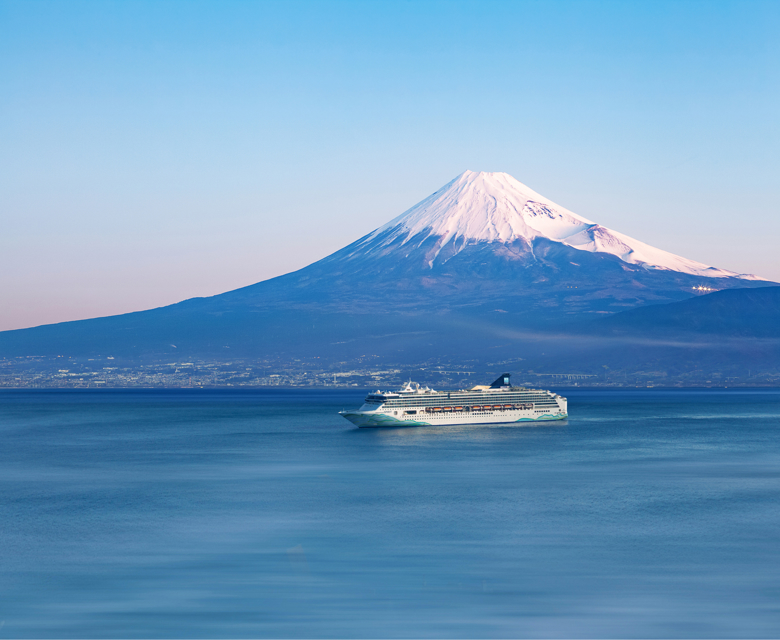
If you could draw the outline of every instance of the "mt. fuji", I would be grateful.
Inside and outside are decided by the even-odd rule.
[[[742,275],[708,266],[655,248],[590,221],[560,206],[537,193],[507,174],[466,171],[442,188],[407,211],[354,244],[353,254],[379,253],[397,248],[413,249],[422,246],[430,239],[434,238],[434,245],[426,254],[427,264],[431,269],[437,260],[443,262],[460,252],[467,246],[482,243],[510,244],[518,241],[532,246],[534,240],[543,239],[558,242],[578,250],[611,254],[630,264],[706,277],[760,279],[752,275]]]
[[[0,356],[117,354],[155,358],[174,353],[189,358],[319,355],[336,360],[368,353],[380,357],[421,361],[430,357],[482,357],[495,347],[505,350],[531,333],[569,330],[574,325],[639,306],[685,300],[705,291],[762,286],[767,282],[753,275],[739,274],[677,256],[596,224],[560,206],[504,173],[465,172],[400,216],[335,253],[300,270],[214,297],[193,299],[149,311],[0,333]]]

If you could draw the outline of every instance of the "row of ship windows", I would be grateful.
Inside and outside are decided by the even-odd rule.
[[[454,395],[448,396],[412,396],[404,398],[385,398],[373,396],[366,397],[366,402],[443,402],[450,400],[461,402],[500,402],[509,398],[550,398],[546,393],[508,393],[497,396],[479,396],[475,395],[463,396]]]
[[[375,400],[403,400],[415,398],[418,399],[435,399],[440,400],[445,397],[449,398],[470,399],[496,399],[521,395],[530,396],[540,396],[547,395],[546,392],[534,391],[518,391],[516,392],[509,392],[497,394],[462,394],[452,393],[448,395],[442,394],[413,394],[399,397],[397,396],[382,396],[370,395],[366,399]]]
[[[410,409],[401,407],[396,410],[384,408],[388,414],[391,410],[395,414],[402,413],[409,414],[424,413],[428,414],[435,413],[466,412],[492,411],[503,410],[528,410],[532,409],[543,410],[557,410],[558,404],[523,403],[503,406],[474,406],[440,407],[414,408]]]
[[[422,398],[416,399],[392,400],[386,401],[384,404],[388,406],[417,406],[440,405],[446,402],[450,402],[464,404],[470,404],[516,402],[541,401],[554,402],[554,400],[548,397],[532,396],[511,396],[500,398],[475,398],[465,399],[461,398],[435,399],[426,399]],[[373,400],[368,400],[367,404],[383,404],[381,401]]]
[[[518,410],[530,410],[534,408],[534,403],[526,403],[522,404],[485,405],[475,406],[452,406],[427,408],[418,412],[417,410],[406,410],[403,414],[411,415],[415,415],[419,413],[433,414],[440,413],[480,412],[489,411]]]
[[[449,403],[456,404],[461,404],[465,406],[488,404],[512,404],[520,402],[534,402],[537,404],[545,404],[554,405],[559,404],[551,398],[538,399],[524,398],[503,398],[499,401],[491,400],[479,402],[480,401],[463,402],[458,399],[451,399]],[[440,401],[438,402],[387,402],[383,405],[388,408],[405,407],[440,407],[445,404]],[[375,404],[380,407],[380,403],[369,402],[365,404]]]
[[[420,417],[410,415],[406,416],[407,415],[398,416],[398,419],[403,420],[418,420],[443,419],[452,418],[452,414],[438,413],[426,414],[424,416]],[[501,414],[479,412],[475,416],[485,416],[489,415],[494,416],[500,416]],[[536,410],[534,414],[548,414],[551,412]]]

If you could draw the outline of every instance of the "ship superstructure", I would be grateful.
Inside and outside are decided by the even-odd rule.
[[[438,391],[409,382],[398,392],[377,392],[369,393],[360,409],[339,413],[358,427],[488,424],[565,419],[567,415],[567,399],[550,391],[511,386],[509,374],[503,374],[489,386],[476,386],[469,389],[453,391]]]

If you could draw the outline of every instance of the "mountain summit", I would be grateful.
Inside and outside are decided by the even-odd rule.
[[[0,333],[0,356],[117,354],[130,357],[208,359],[272,356],[282,358],[312,356],[339,361],[368,354],[398,362],[439,358],[503,360],[507,352],[526,353],[528,336],[557,331],[557,335],[600,318],[640,306],[690,299],[703,291],[761,286],[760,279],[712,267],[662,251],[590,221],[550,201],[505,173],[479,173],[467,171],[392,221],[329,256],[295,272],[212,297],[192,299],[174,305],[138,313]]]
[[[511,244],[519,241],[530,245],[539,238],[561,243],[578,250],[611,254],[626,263],[653,269],[670,270],[698,276],[722,278],[734,277],[757,280],[762,279],[749,274],[741,274],[713,267],[669,253],[597,224],[568,210],[539,194],[506,173],[465,171],[449,183],[404,213],[367,236],[353,246],[354,254],[383,253],[392,247],[418,248],[431,238],[436,240],[426,253],[426,262],[431,269],[447,246],[451,249],[444,254],[449,258],[463,250],[466,246],[481,243]]]

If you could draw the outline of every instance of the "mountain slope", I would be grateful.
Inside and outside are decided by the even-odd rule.
[[[749,289],[734,289],[721,291],[682,301],[659,305],[653,305],[625,311],[603,319],[592,325],[593,331],[601,335],[623,336],[628,335],[653,337],[664,336],[709,338],[714,335],[730,338],[780,338],[780,285]]]
[[[451,257],[470,244],[483,243],[511,244],[521,239],[529,243],[541,238],[560,243],[582,251],[604,253],[616,256],[625,263],[707,277],[736,277],[748,279],[761,279],[749,274],[740,274],[716,268],[663,251],[588,220],[564,208],[532,190],[506,173],[495,173],[466,171],[445,186],[404,213],[354,244],[353,254],[365,255],[371,252],[383,252],[400,244],[407,252],[423,246],[431,237],[436,240],[426,256],[430,268],[449,244],[458,246],[444,255]]]
[[[324,358],[341,358],[368,353],[385,358],[421,359],[449,354],[458,357],[482,357],[498,344],[522,344],[529,332],[550,332],[579,321],[640,306],[689,299],[698,287],[720,289],[764,286],[766,282],[669,254],[588,221],[546,199],[505,174],[466,172],[401,216],[337,252],[301,270],[216,296],[188,300],[178,304],[138,313],[0,333],[0,356],[110,353],[153,358],[176,353],[189,358],[256,357],[272,354],[288,357],[315,351]]]

